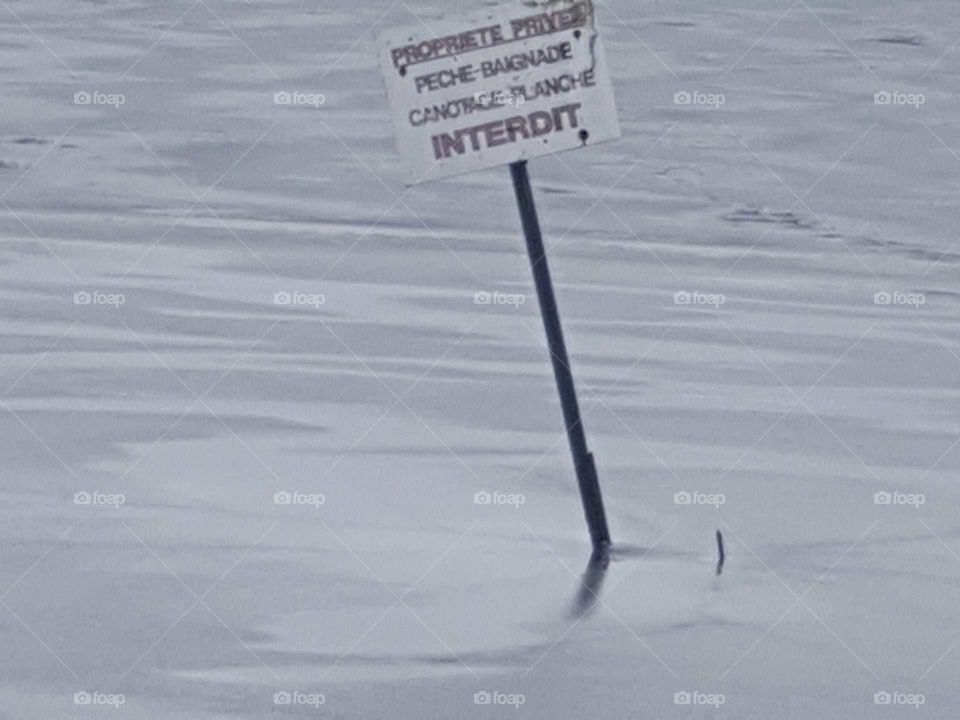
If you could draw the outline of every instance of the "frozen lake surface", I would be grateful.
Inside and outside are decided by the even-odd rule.
[[[3,0],[0,4],[0,455],[4,459],[0,532],[0,718],[100,717],[111,708],[75,704],[75,693],[123,694],[120,718],[401,717],[797,718],[957,717],[960,661],[960,329],[956,208],[960,180],[960,14],[949,0],[773,2],[603,1],[598,9],[623,124],[623,140],[530,163],[574,370],[617,548],[605,573],[586,571],[589,548],[506,167],[406,190],[393,144],[374,38],[383,29],[477,6],[466,2]],[[321,107],[275,105],[281,91],[324,94]],[[476,305],[478,292],[523,295],[518,305]],[[522,504],[475,504],[478,491],[522,496]],[[725,574],[714,576],[716,529],[728,542]],[[723,497],[723,506],[674,502],[682,492]],[[499,693],[519,706],[475,705],[475,693]],[[723,95],[711,104],[677,104],[676,94]],[[580,588],[585,572],[600,600]]]

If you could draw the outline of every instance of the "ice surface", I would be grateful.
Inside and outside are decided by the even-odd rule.
[[[624,128],[624,140],[530,164],[575,375],[618,549],[596,586],[598,602],[577,603],[590,553],[506,168],[404,190],[376,61],[376,33],[475,6],[473,2],[131,1],[6,0],[0,4],[0,447],[4,461],[0,569],[0,717],[91,717],[113,709],[74,704],[75,692],[124,694],[119,718],[395,717],[810,718],[957,717],[959,586],[960,347],[957,226],[960,15],[947,0],[700,3],[609,0],[598,7]],[[923,708],[875,706],[874,693],[924,694]],[[275,105],[280,91],[324,94],[322,107]],[[723,694],[722,707],[675,705],[675,692]],[[524,695],[521,707],[475,705],[477,691]],[[275,705],[275,692],[323,693],[323,705]],[[722,508],[675,504],[682,491],[725,496]],[[523,495],[521,506],[474,504],[479,491]],[[75,505],[76,492],[124,495],[123,505]],[[875,105],[875,92],[923,95],[923,105]],[[874,504],[882,491],[925,496],[923,506]],[[720,106],[675,104],[678,92],[724,95]],[[525,295],[521,305],[476,305],[479,292]],[[123,294],[124,304],[75,304],[76,293]],[[277,305],[279,292],[323,295],[324,304]],[[312,505],[275,505],[276,492],[325,496]],[[123,105],[74,103],[81,92],[124,96]],[[724,575],[714,577],[716,529],[728,544]],[[724,303],[681,304],[712,294]]]

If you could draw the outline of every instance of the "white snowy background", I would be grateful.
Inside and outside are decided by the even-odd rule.
[[[598,1],[624,134],[623,140],[530,163],[587,431],[618,547],[590,611],[576,611],[589,548],[506,167],[406,190],[395,152],[374,42],[379,31],[477,7],[475,2],[305,0],[0,0],[0,668],[2,718],[380,718],[957,718],[960,659],[960,347],[957,212],[960,171],[960,12],[951,0]],[[324,94],[322,107],[276,106],[276,91]],[[523,494],[521,507],[475,505],[478,491]],[[525,294],[520,307],[475,305],[476,292]],[[722,93],[720,107],[675,105],[676,92]],[[321,307],[276,305],[276,292],[323,294]],[[724,495],[722,508],[675,504],[682,491]],[[275,505],[282,491],[324,495],[321,507]],[[475,705],[476,692],[522,694],[522,706]],[[75,704],[75,693],[123,695],[122,707]],[[875,92],[923,95],[923,105],[876,105]],[[123,494],[121,506],[75,504],[75,493]],[[876,492],[923,495],[921,506],[875,504]],[[721,707],[674,703],[681,692],[724,696]],[[676,304],[681,292],[723,295],[721,306]],[[275,704],[275,692],[323,695],[324,704]],[[123,304],[76,304],[75,293],[123,294]],[[82,92],[124,96],[122,105],[74,103]],[[726,570],[714,576],[716,529],[727,538]],[[924,302],[877,305],[877,292]],[[887,691],[900,706],[874,704]]]

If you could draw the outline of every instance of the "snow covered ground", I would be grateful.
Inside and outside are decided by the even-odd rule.
[[[464,1],[249,0],[4,0],[0,1],[0,451],[3,461],[0,543],[0,717],[111,717],[148,718],[374,717],[831,718],[957,718],[960,602],[960,340],[956,200],[960,186],[960,14],[949,0],[603,1],[599,11],[625,135],[621,141],[530,163],[576,378],[617,547],[607,572],[586,569],[589,549],[506,168],[405,190],[393,143],[373,39],[380,30],[476,6]],[[276,106],[275,92],[324,94],[324,105]],[[520,305],[475,305],[476,292],[523,294]],[[680,492],[723,495],[722,506],[675,503]],[[482,491],[522,496],[522,504],[475,505]],[[725,574],[713,575],[717,528],[729,546]],[[675,94],[723,95],[711,104],[677,104]]]

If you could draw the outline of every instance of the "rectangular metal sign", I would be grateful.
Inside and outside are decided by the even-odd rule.
[[[471,17],[460,17],[389,30],[380,37],[380,58],[399,151],[409,185],[599,143],[621,137],[612,87],[597,28],[593,0],[547,0],[540,3],[495,7]]]

